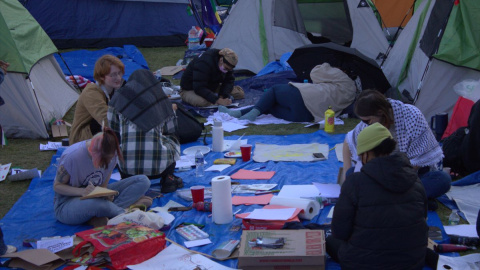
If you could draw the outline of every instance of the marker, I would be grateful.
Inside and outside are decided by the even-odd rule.
[[[278,190],[259,191],[254,193],[256,194],[254,195],[258,195],[267,194],[280,192],[280,190],[276,189]]]

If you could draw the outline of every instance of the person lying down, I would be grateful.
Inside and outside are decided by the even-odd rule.
[[[313,68],[310,74],[313,83],[300,83],[278,84],[266,90],[260,99],[254,106],[240,110],[231,110],[224,106],[219,106],[219,111],[225,113],[242,120],[248,120],[253,122],[260,114],[271,114],[278,118],[294,122],[308,122],[313,121],[318,122],[324,119],[324,114],[330,105],[337,115],[354,101],[356,94],[356,86],[354,81],[340,69],[333,67],[328,63],[324,63]]]

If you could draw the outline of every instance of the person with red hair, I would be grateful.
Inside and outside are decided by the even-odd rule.
[[[99,133],[89,140],[79,142],[68,147],[63,153],[58,162],[56,175],[53,186],[55,193],[54,208],[56,219],[63,223],[73,225],[82,224],[88,221],[91,225],[98,226],[105,225],[109,219],[125,212],[128,207],[139,204],[149,207],[152,203],[152,199],[144,195],[150,186],[150,180],[144,175],[137,175],[109,184],[110,177],[118,159],[123,160],[122,152],[119,147],[118,139],[113,131],[108,128],[104,128],[103,132]],[[81,197],[90,193],[97,186],[118,191],[118,195],[109,197],[93,198],[82,200]]]

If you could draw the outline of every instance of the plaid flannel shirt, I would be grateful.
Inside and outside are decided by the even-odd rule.
[[[175,127],[174,119],[167,121],[163,127],[159,126],[155,127],[147,132],[144,132],[140,129],[132,122],[127,119],[114,108],[109,106],[107,116],[110,127],[113,131],[120,135],[120,145],[124,158],[124,162],[119,161],[119,167],[122,172],[127,174],[134,175],[142,174],[148,176],[159,175],[170,165],[180,158],[180,144],[174,135]]]

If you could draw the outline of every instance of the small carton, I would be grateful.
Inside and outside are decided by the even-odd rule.
[[[55,137],[67,137],[68,135],[66,122],[60,119],[61,120],[52,119],[51,123],[50,121],[51,126],[52,136]]]
[[[262,230],[260,231],[253,230],[249,231],[243,231],[241,239],[238,262],[238,267],[245,270],[260,269],[298,269],[303,270],[312,269],[321,270],[325,269],[325,238],[323,230]],[[280,248],[268,248],[249,245],[249,241],[254,241],[258,238],[284,238],[284,246]]]

